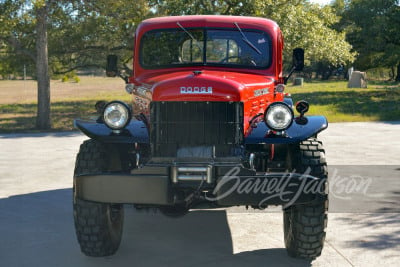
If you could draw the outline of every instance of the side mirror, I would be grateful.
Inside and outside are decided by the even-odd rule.
[[[295,71],[299,71],[303,70],[304,66],[304,50],[301,48],[295,48],[293,51],[293,66],[295,67]]]
[[[284,84],[287,84],[287,82],[295,70],[296,71],[302,71],[304,67],[304,49],[300,48],[295,48],[293,51],[293,57],[292,55],[293,64],[292,68],[286,77],[284,77]]]
[[[108,55],[107,57],[106,74],[107,77],[115,77],[119,74],[117,65],[118,57],[115,55]]]

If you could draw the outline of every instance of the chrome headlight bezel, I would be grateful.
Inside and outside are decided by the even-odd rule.
[[[267,126],[271,129],[275,131],[283,131],[289,128],[293,122],[294,114],[292,108],[288,107],[290,106],[283,102],[275,102],[271,104],[270,104],[266,110],[264,114],[264,120]],[[285,116],[284,121],[280,123],[277,123],[277,118],[273,115],[277,115],[277,112],[279,112]]]
[[[127,123],[128,125],[131,120],[132,116],[132,111],[130,107],[125,103],[120,101],[111,101],[104,106],[103,115],[103,120],[106,126],[113,130],[120,130],[126,127]],[[114,112],[114,116],[119,116],[119,119],[115,120],[110,118],[112,112]]]

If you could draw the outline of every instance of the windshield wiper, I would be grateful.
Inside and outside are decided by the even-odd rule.
[[[245,35],[242,30],[239,26],[237,22],[234,22],[235,25],[238,29],[242,36],[242,40],[250,47],[254,50],[260,55],[262,55],[262,52],[249,40],[248,39]]]
[[[200,49],[201,53],[203,53],[203,49],[202,48],[199,44],[199,41],[185,28],[179,23],[181,22],[177,22],[177,25],[188,35],[199,49]]]

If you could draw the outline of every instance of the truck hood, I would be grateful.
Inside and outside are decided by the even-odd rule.
[[[162,74],[148,78],[144,82],[151,88],[153,101],[243,101],[251,99],[257,96],[258,92],[264,94],[273,93],[274,87],[274,79],[271,77],[252,74],[222,71],[203,70],[199,71],[184,71]]]

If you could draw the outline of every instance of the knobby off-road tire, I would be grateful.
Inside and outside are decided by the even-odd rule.
[[[284,236],[285,244],[288,254],[292,257],[312,260],[321,255],[326,233],[325,229],[327,225],[327,221],[328,199],[327,195],[322,195],[315,202],[304,204],[294,205],[285,209],[283,213],[284,221]],[[321,142],[314,138],[301,142],[293,151],[293,163],[298,173],[304,173],[310,167],[310,175],[324,179],[327,179],[327,166],[325,158],[325,152]]]
[[[112,255],[118,250],[122,236],[124,213],[122,204],[100,203],[88,201],[80,199],[75,196],[75,189],[74,187],[73,210],[76,234],[82,252],[87,256],[100,257]],[[94,140],[87,140],[80,146],[80,150],[77,156],[76,161],[74,176],[85,174],[101,173],[107,171],[110,160],[105,145],[99,142]]]

